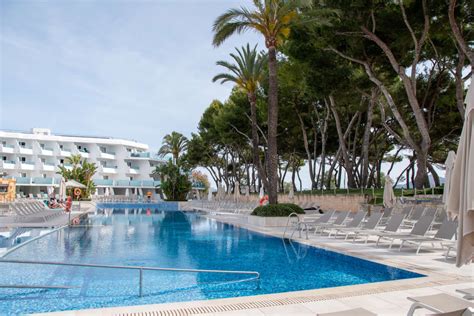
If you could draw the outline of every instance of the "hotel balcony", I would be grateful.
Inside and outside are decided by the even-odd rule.
[[[114,152],[106,152],[100,151],[100,158],[105,159],[115,159],[116,157]]]
[[[72,164],[64,163],[61,165],[68,170],[72,170],[73,167]]]
[[[7,145],[9,144],[3,145],[5,144],[0,144],[0,152],[4,153],[8,153],[13,154],[14,152],[14,146],[12,145]]]
[[[139,174],[140,170],[139,172],[139,167],[137,166],[129,166],[128,168],[128,172],[126,173],[131,174]]]
[[[44,162],[46,163],[42,163],[42,170],[47,171],[55,171],[56,166],[54,165],[56,164],[52,163]]]
[[[33,155],[33,149],[28,147],[24,147],[20,146],[19,148],[19,152],[20,154],[29,155]]]
[[[33,177],[32,180],[31,184],[42,185],[53,185],[54,183],[54,182],[53,178]]]
[[[46,148],[40,148],[41,150],[40,155],[49,156],[53,156],[53,150],[52,148],[48,148],[44,147]]]
[[[11,170],[15,169],[15,165],[16,165],[15,161],[5,160],[1,160],[0,163],[0,169],[7,170]]]
[[[117,174],[117,166],[100,166],[99,171],[100,172],[106,174]]]
[[[20,161],[19,164],[19,169],[26,170],[34,170],[35,164],[34,162],[28,161]]]
[[[70,157],[72,154],[70,150],[68,149],[60,149],[59,154],[59,156],[64,157]]]
[[[86,149],[82,148],[83,149],[78,149],[78,151],[79,155],[83,158],[89,158],[90,156],[90,154]]]
[[[109,179],[94,179],[93,181],[96,186],[104,186],[108,187],[113,186],[113,180]]]
[[[154,188],[161,185],[160,181],[148,180],[144,180],[143,179],[141,187],[142,186],[143,187],[152,188]]]
[[[149,152],[131,152],[129,155],[129,159],[147,159],[151,158],[151,153]]]
[[[16,184],[19,185],[24,184],[29,185],[31,184],[31,180],[33,180],[29,177],[14,177],[16,180]]]

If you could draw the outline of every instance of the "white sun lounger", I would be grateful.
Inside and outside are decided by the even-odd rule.
[[[474,288],[469,288],[465,289],[459,289],[455,291],[458,292],[462,294],[464,294],[464,296],[463,298],[467,300],[473,300],[474,298]]]
[[[334,236],[336,239],[340,232],[344,237],[345,234],[345,240],[347,240],[348,236],[357,232],[358,232],[366,230],[372,230],[376,228],[381,219],[383,215],[384,214],[379,212],[371,215],[366,222],[362,224],[363,225],[359,228],[355,227],[340,228],[336,229],[336,231]]]
[[[319,229],[322,228],[323,230],[334,225],[342,225],[348,216],[350,212],[342,211],[336,215],[336,218],[333,223],[325,223],[319,224],[314,226],[315,229],[314,234],[316,234]]]
[[[390,240],[390,244],[389,248],[390,250],[395,240],[396,240],[418,236],[424,236],[429,229],[434,219],[434,216],[422,216],[415,224],[412,229],[410,233],[388,233],[382,232],[374,235],[379,236],[375,246],[378,246],[379,242],[384,239]]]
[[[450,241],[456,233],[457,225],[457,221],[445,220],[437,232],[433,237],[415,236],[407,238],[402,238],[400,243],[399,252],[405,244],[414,244],[417,248],[416,254],[418,254],[422,246],[426,243],[431,243],[434,247],[433,243],[441,243],[444,241]]]
[[[332,225],[321,231],[321,235],[327,228],[328,232],[328,236],[331,237],[332,234],[335,233],[337,234],[337,230],[339,229],[346,228],[357,228],[362,222],[366,215],[366,212],[362,211],[358,211],[351,220],[344,225]]]
[[[474,308],[474,303],[460,298],[443,293],[439,294],[425,296],[413,297],[408,297],[408,300],[415,302],[411,306],[409,311],[407,315],[412,316],[415,310],[421,308],[427,309],[436,313],[440,313],[452,315],[457,315],[461,316],[469,308]],[[471,313],[464,315],[473,315]]]
[[[393,214],[387,222],[385,228],[382,230],[372,229],[374,230],[357,230],[353,231],[353,242],[355,242],[356,238],[360,236],[366,236],[365,243],[367,243],[370,236],[380,233],[393,233],[397,232],[401,225],[405,216],[405,214],[399,213],[397,214]]]

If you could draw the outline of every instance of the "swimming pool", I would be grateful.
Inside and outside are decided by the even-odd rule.
[[[236,282],[250,277],[246,275],[238,275],[152,271],[145,271],[143,278],[143,297],[138,296],[138,271],[62,266],[46,266],[0,263],[0,284],[32,284],[76,286],[71,289],[51,290],[29,289],[0,289],[0,312],[13,315],[27,313],[131,305],[150,304],[254,295],[312,289],[420,277],[422,275],[360,259],[268,236],[208,219],[197,214],[161,209],[157,204],[155,209],[105,209],[92,216],[90,226],[69,228],[55,232],[25,245],[7,255],[2,259],[15,259],[120,265],[258,271],[261,276],[260,281]]]

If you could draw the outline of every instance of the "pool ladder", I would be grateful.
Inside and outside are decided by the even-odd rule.
[[[308,227],[306,223],[300,219],[299,215],[294,212],[289,215],[288,216],[287,221],[283,235],[283,238],[285,238],[287,231],[290,227],[291,226],[294,228],[289,238],[290,239],[292,239],[295,232],[298,230],[299,234],[299,238],[302,238],[301,231],[303,226],[306,234],[306,239],[308,239]],[[296,222],[291,222],[291,219],[294,217],[298,218]]]
[[[72,263],[48,261],[33,261],[9,259],[0,259],[0,263],[34,264],[41,265],[67,266],[80,267],[104,268],[109,269],[118,269],[139,270],[139,296],[143,297],[143,271],[161,271],[176,272],[199,273],[233,274],[250,275],[254,277],[246,279],[231,282],[233,283],[254,281],[257,281],[258,286],[260,286],[260,273],[256,271],[244,271],[222,270],[196,269],[170,268],[139,266],[131,266],[109,265],[99,264],[77,263]],[[73,288],[75,287],[63,286],[30,285],[0,285],[0,287],[11,288],[32,288],[55,289],[64,289]]]

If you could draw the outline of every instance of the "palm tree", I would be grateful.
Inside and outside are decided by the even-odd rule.
[[[164,136],[161,148],[159,149],[158,154],[162,157],[168,154],[171,154],[175,163],[177,163],[180,155],[182,153],[187,149],[188,144],[188,140],[185,136],[180,133],[173,131],[172,133]]]
[[[213,82],[220,81],[222,84],[226,82],[231,82],[246,93],[250,104],[251,112],[251,128],[252,136],[253,158],[254,165],[256,166],[265,186],[268,187],[268,182],[265,173],[265,169],[261,166],[258,149],[259,143],[259,139],[257,127],[256,93],[259,85],[263,78],[265,64],[267,60],[266,56],[258,53],[257,50],[257,44],[252,50],[249,44],[246,46],[236,50],[237,54],[230,54],[235,63],[231,63],[224,61],[218,61],[217,65],[224,67],[229,71],[226,73],[220,73],[213,78]]]
[[[268,156],[267,163],[269,200],[270,204],[277,204],[278,175],[277,171],[278,165],[277,147],[278,101],[277,64],[276,56],[278,48],[288,37],[290,32],[291,26],[299,17],[297,9],[303,5],[308,6],[312,1],[294,0],[253,0],[255,8],[253,11],[243,7],[236,9],[230,9],[215,20],[213,28],[214,34],[213,44],[217,46],[221,45],[227,38],[236,33],[240,33],[249,30],[257,31],[263,35],[268,52],[269,83],[268,98]]]

